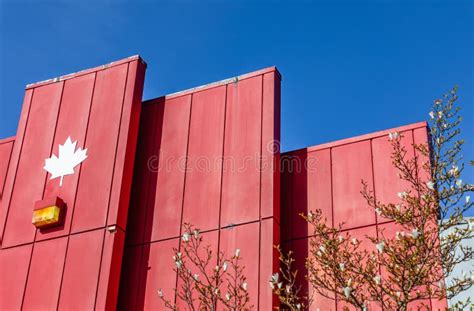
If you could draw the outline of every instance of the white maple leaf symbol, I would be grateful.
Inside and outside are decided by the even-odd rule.
[[[76,152],[76,147],[77,141],[73,142],[69,136],[66,141],[63,145],[59,144],[59,150],[58,157],[53,154],[51,158],[46,159],[44,169],[51,174],[50,180],[61,177],[60,182],[60,186],[62,186],[63,178],[64,176],[74,174],[74,168],[82,162],[87,158],[87,149],[82,149],[79,147]]]

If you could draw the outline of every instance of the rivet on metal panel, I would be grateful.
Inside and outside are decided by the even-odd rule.
[[[112,225],[107,227],[107,231],[111,232],[109,233],[115,233],[117,231],[117,227],[116,225]]]

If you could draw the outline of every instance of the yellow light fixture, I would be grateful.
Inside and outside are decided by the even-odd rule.
[[[36,202],[33,213],[32,222],[37,228],[42,228],[51,226],[59,224],[61,221],[61,211],[65,205],[62,199],[58,197],[52,197],[54,198],[49,198]]]

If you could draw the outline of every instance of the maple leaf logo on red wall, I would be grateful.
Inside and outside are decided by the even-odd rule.
[[[77,141],[73,142],[69,136],[66,141],[63,145],[59,144],[59,151],[58,156],[53,154],[51,158],[46,159],[44,169],[51,174],[50,180],[60,177],[60,186],[62,186],[64,176],[74,174],[74,168],[82,162],[87,158],[87,149],[83,149],[79,147],[76,151]]]

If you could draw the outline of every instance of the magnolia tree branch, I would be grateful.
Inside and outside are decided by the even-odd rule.
[[[213,311],[223,307],[227,310],[253,310],[249,300],[248,286],[244,272],[244,268],[241,264],[240,250],[236,249],[235,253],[230,257],[226,257],[222,251],[215,256],[209,244],[203,247],[203,238],[201,233],[190,224],[184,224],[184,233],[181,239],[181,251],[175,248],[173,259],[175,266],[173,270],[177,273],[178,279],[179,287],[174,290],[176,298],[182,301],[185,306],[190,310],[209,310]],[[157,294],[167,309],[174,310],[180,310],[177,304],[173,301],[166,298],[163,290],[159,289]],[[213,264],[217,261],[217,265]]]
[[[310,243],[310,249],[305,265],[307,272],[306,278],[314,290],[324,297],[343,301],[359,310],[368,310],[373,303],[387,310],[407,310],[415,300],[418,306],[426,299],[450,299],[473,286],[474,280],[473,271],[466,271],[459,277],[451,278],[448,284],[445,280],[459,264],[473,260],[474,254],[472,248],[462,245],[463,240],[473,239],[473,223],[464,218],[465,213],[472,208],[471,194],[474,187],[460,178],[464,168],[461,152],[464,141],[459,139],[461,118],[460,109],[456,104],[457,96],[457,88],[434,102],[430,117],[430,134],[427,144],[413,144],[414,152],[408,151],[403,143],[403,134],[391,132],[388,138],[392,147],[391,159],[401,181],[407,187],[397,192],[399,202],[379,202],[367,182],[362,181],[361,193],[369,206],[380,216],[399,228],[393,237],[382,229],[377,236],[366,236],[367,246],[347,232],[341,233],[342,223],[336,229],[324,220],[320,209],[301,216],[314,228]],[[281,252],[280,261],[285,269],[281,269],[282,281],[277,274],[272,277],[271,286],[281,302],[292,310],[297,310],[310,304],[306,297],[300,297],[298,289],[294,290],[296,273],[292,269],[292,253],[286,255]],[[459,311],[471,304],[465,300],[452,308]]]

